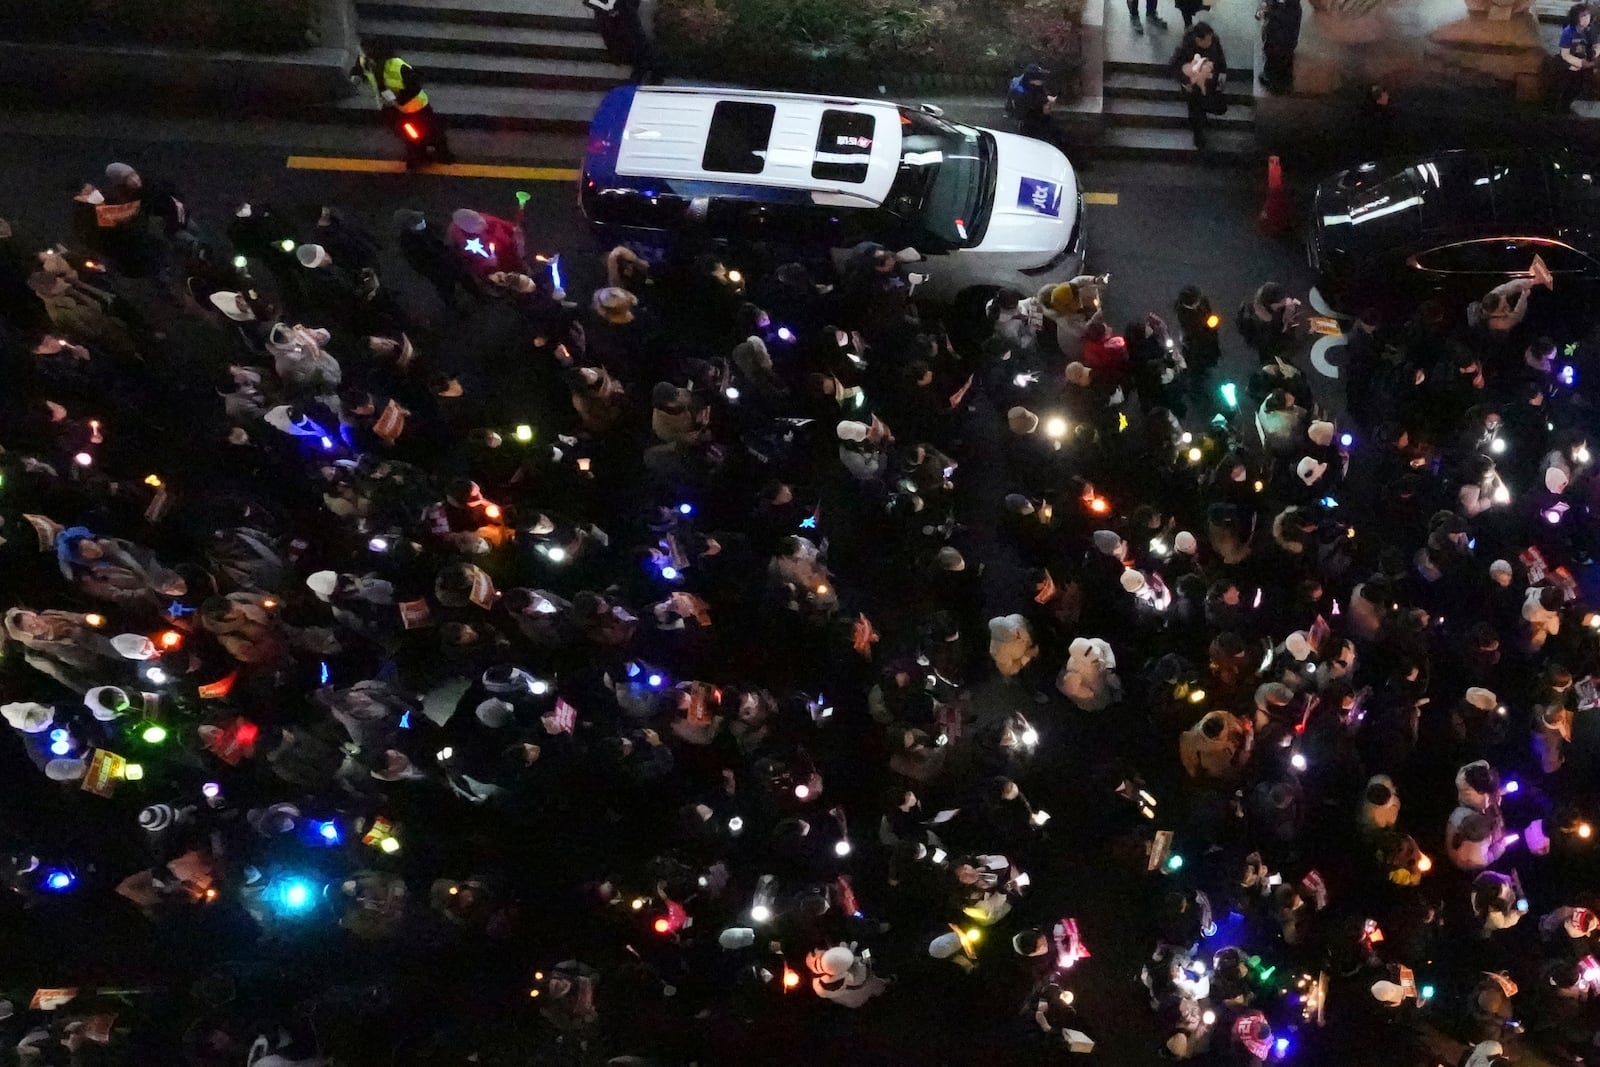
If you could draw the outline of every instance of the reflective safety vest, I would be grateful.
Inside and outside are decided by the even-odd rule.
[[[392,57],[385,62],[382,72],[383,89],[394,92],[398,98],[405,91],[403,71],[409,68],[409,64],[399,57]],[[419,90],[414,96],[408,99],[397,99],[396,107],[403,113],[415,113],[428,105],[428,97],[425,91]],[[376,95],[380,92],[378,77],[371,64],[363,64],[364,74]]]

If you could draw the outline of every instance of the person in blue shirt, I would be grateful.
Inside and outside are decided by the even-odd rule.
[[[1567,113],[1589,79],[1589,73],[1595,65],[1593,41],[1590,35],[1591,11],[1585,3],[1574,3],[1570,9],[1559,42],[1559,57],[1562,65],[1559,72],[1557,112]]]

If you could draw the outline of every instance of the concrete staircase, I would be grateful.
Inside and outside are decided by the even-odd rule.
[[[629,68],[609,61],[592,16],[579,0],[355,0],[361,37],[388,41],[418,71],[434,108],[451,128],[539,131],[582,136],[605,91],[628,80]],[[370,121],[374,107],[370,94],[363,91],[334,104],[335,117],[354,122]]]
[[[1226,95],[1230,108],[1225,115],[1208,117],[1206,151],[1202,153],[1195,149],[1187,123],[1187,109],[1183,95],[1165,65],[1152,62],[1109,60],[1104,63],[1103,90],[1103,130],[1098,154],[1107,158],[1153,159],[1178,162],[1212,159],[1237,162],[1253,161],[1259,155],[1254,138],[1253,71],[1241,68],[1229,68]]]

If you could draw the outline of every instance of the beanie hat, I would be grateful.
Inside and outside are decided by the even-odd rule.
[[[1005,497],[1004,504],[1008,512],[1022,516],[1032,515],[1036,510],[1031,500],[1022,494],[1012,493]]]
[[[1285,641],[1285,648],[1296,661],[1304,661],[1308,659],[1313,651],[1307,633],[1301,629],[1290,634]]]
[[[1404,989],[1398,984],[1384,980],[1379,980],[1370,987],[1371,995],[1379,1002],[1389,1006],[1399,1006],[1405,999]]]
[[[479,722],[492,729],[500,729],[510,723],[515,708],[509,703],[494,696],[478,704],[475,711],[476,716]]]
[[[131,700],[126,691],[116,686],[98,686],[87,691],[84,697],[84,703],[97,721],[108,722],[114,720],[117,715],[131,706]]]
[[[158,803],[146,807],[139,813],[138,821],[141,828],[150,833],[158,833],[172,826],[176,819],[176,812],[170,804]]]
[[[1174,546],[1177,552],[1186,555],[1195,555],[1199,549],[1196,537],[1189,531],[1179,531],[1174,538]]]
[[[329,265],[332,261],[330,256],[322,246],[315,244],[301,244],[296,250],[296,258],[303,267],[314,269]]]
[[[155,646],[149,638],[143,635],[126,633],[117,635],[111,639],[112,646],[120,655],[127,659],[143,661],[155,658],[158,654]]]
[[[1071,314],[1081,310],[1081,301],[1074,287],[1069,282],[1062,282],[1049,290],[1046,302],[1050,310],[1059,315]]]
[[[752,928],[744,927],[733,927],[723,931],[718,938],[719,946],[725,950],[735,950],[749,947],[755,943],[755,932]]]
[[[1549,492],[1559,495],[1567,489],[1569,482],[1568,474],[1559,467],[1553,465],[1544,472],[1544,485]]]
[[[965,570],[966,566],[964,558],[957,548],[950,546],[944,546],[938,550],[936,557],[938,565],[941,570],[957,572]]]
[[[848,947],[841,945],[829,949],[819,957],[816,969],[819,973],[831,979],[837,979],[846,975],[856,961],[855,955]]]
[[[1513,575],[1513,568],[1509,561],[1502,559],[1497,559],[1490,564],[1489,571],[1490,575],[1497,578],[1503,575],[1508,581]]]
[[[1327,464],[1316,460],[1310,456],[1305,456],[1300,459],[1296,467],[1296,473],[1302,482],[1308,486],[1314,484],[1322,477],[1326,470]]]
[[[1093,533],[1092,538],[1095,549],[1104,554],[1109,555],[1115,554],[1122,544],[1122,538],[1113,531],[1105,530],[1098,530]]]
[[[1119,580],[1123,589],[1130,593],[1136,593],[1145,588],[1147,583],[1144,575],[1136,569],[1126,569],[1120,576]]]
[[[1467,689],[1464,698],[1469,705],[1481,711],[1492,711],[1496,706],[1498,702],[1496,694],[1485,688],[1475,686]]]
[[[1083,387],[1089,385],[1091,380],[1091,372],[1088,366],[1078,361],[1073,361],[1066,366],[1065,375],[1066,381],[1072,385]]]
[[[1333,423],[1321,420],[1317,420],[1310,423],[1307,432],[1308,438],[1315,444],[1321,447],[1327,447],[1332,443],[1335,427]]]
[[[836,426],[836,434],[841,441],[858,443],[866,440],[869,430],[868,424],[850,420],[843,420]]]
[[[1024,407],[1018,405],[1009,409],[1007,413],[1007,423],[1010,430],[1014,433],[1021,435],[1030,434],[1036,431],[1039,425],[1039,417]]]
[[[52,708],[36,702],[14,702],[0,706],[0,712],[13,728],[26,733],[41,733],[55,721]]]
[[[337,573],[331,570],[323,570],[311,574],[306,580],[307,587],[321,600],[325,602],[329,600],[337,585]]]
[[[486,221],[480,213],[470,209],[462,208],[452,212],[452,224],[464,233],[475,235],[483,233],[487,227]]]
[[[107,182],[113,184],[121,183],[136,173],[133,167],[121,162],[113,162],[106,167],[104,172]]]
[[[66,782],[81,780],[87,772],[87,763],[82,759],[63,759],[49,760],[45,767],[45,774],[51,781]]]
[[[1280,683],[1266,683],[1258,687],[1255,694],[1255,705],[1260,708],[1282,707],[1288,705],[1293,699],[1294,693],[1289,687]]]

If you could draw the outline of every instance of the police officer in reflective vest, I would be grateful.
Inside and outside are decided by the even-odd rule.
[[[364,78],[406,149],[408,167],[429,162],[447,163],[453,160],[442,123],[429,104],[428,96],[411,66],[385,45],[372,45],[370,55],[364,46],[351,72],[352,79]]]

